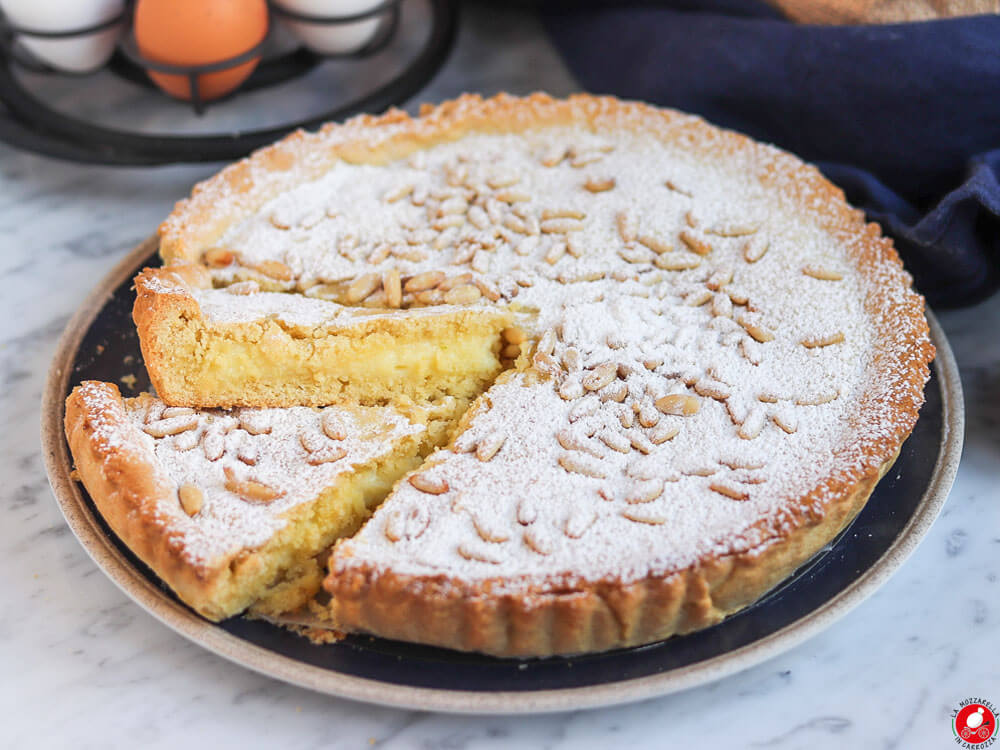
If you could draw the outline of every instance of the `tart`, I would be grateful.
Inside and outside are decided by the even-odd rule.
[[[78,473],[108,525],[186,603],[208,619],[220,620],[253,606],[262,613],[300,608],[318,591],[325,568],[321,555],[336,539],[355,532],[397,479],[422,461],[450,416],[438,410],[411,410],[409,415],[388,407],[357,407],[211,410],[169,406],[149,394],[124,400],[115,385],[88,380],[73,390],[66,403],[66,433]]]
[[[454,438],[399,481],[362,531],[337,543],[329,559],[324,614],[334,628],[505,656],[568,654],[641,644],[712,625],[758,598],[829,541],[858,513],[916,422],[933,353],[922,305],[890,242],[817,171],[791,155],[680,113],[607,98],[467,97],[410,116],[396,111],[290,137],[204,182],[161,226],[161,253],[169,267],[140,276],[135,316],[151,377],[167,402],[228,405],[414,403],[481,394],[459,421]],[[428,372],[413,358],[368,371],[359,368],[423,337],[464,351]],[[344,356],[320,354],[305,374],[287,351],[323,351],[332,337],[356,341]],[[252,345],[234,357],[231,341],[244,337],[278,365],[255,371]],[[278,329],[279,345],[253,335]]]

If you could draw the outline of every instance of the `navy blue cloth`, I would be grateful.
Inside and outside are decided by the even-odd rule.
[[[677,0],[668,6],[570,3],[543,3],[542,17],[550,36],[586,90],[643,100],[700,114],[710,121],[775,144],[813,162],[894,239],[907,266],[931,304],[946,306],[972,303],[995,290],[1000,273],[1000,15],[881,26],[815,26],[791,24],[755,0]]]

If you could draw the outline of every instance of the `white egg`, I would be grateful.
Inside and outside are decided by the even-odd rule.
[[[0,8],[13,25],[40,31],[66,31],[93,26],[122,14],[125,0],[0,0]],[[72,72],[88,72],[103,66],[111,56],[122,29],[122,23],[108,29],[83,36],[63,38],[44,38],[21,35],[18,41],[32,54],[57,69]]]
[[[385,16],[381,15],[348,24],[321,24],[296,21],[284,17],[282,21],[307,47],[320,54],[343,54],[359,50],[375,35],[380,19]],[[382,0],[275,0],[275,4],[290,11],[313,16],[347,16],[369,10],[381,4]]]

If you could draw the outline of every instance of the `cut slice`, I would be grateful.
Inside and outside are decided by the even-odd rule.
[[[511,325],[513,315],[505,309],[447,305],[406,310],[382,310],[343,306],[329,301],[293,294],[257,291],[242,285],[215,290],[204,267],[190,265],[145,270],[137,277],[134,316],[146,365],[156,391],[168,404],[200,407],[324,405],[335,403],[369,405],[404,402],[430,403],[446,396],[470,400],[484,390],[500,371],[501,331]]]
[[[299,607],[318,591],[324,570],[317,559],[336,539],[355,532],[399,476],[416,467],[437,443],[445,439],[454,419],[467,404],[449,398],[430,408],[356,407],[208,410],[169,407],[149,394],[125,401],[113,384],[88,381],[77,387],[67,399],[65,425],[77,472],[106,521],[120,538],[190,606],[209,619],[219,620],[237,613],[262,599],[261,612]]]

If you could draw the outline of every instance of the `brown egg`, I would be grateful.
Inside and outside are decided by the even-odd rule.
[[[154,61],[178,65],[198,65],[221,61],[244,53],[262,41],[268,31],[268,12],[265,0],[139,0],[136,6],[134,25],[137,44],[142,55]],[[215,99],[234,90],[252,73],[260,58],[256,58],[223,71],[201,74],[198,78],[199,93],[203,100]],[[191,99],[191,88],[188,76],[149,71],[149,75],[159,87],[172,96],[187,100]]]

